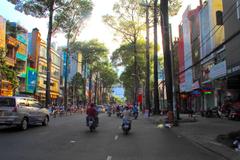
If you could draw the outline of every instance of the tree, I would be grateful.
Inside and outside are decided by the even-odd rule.
[[[66,70],[68,70],[68,62],[69,56],[71,52],[70,47],[70,43],[74,43],[78,34],[83,26],[84,25],[84,21],[89,17],[93,8],[93,4],[91,0],[72,0],[72,2],[62,7],[58,10],[55,12],[57,12],[54,18],[54,20],[55,20],[53,25],[54,31],[58,30],[66,34],[67,41],[67,45]],[[68,73],[63,76],[65,77],[64,90],[64,105],[66,109],[67,107],[67,96],[68,91],[67,90],[68,86],[67,88]]]
[[[169,18],[169,13],[172,15],[176,14],[179,9],[181,5],[178,0],[161,0],[160,8],[161,16],[161,24],[163,41],[163,45],[164,61],[165,78],[166,82],[167,100],[167,106],[169,111],[173,111],[173,102],[172,83],[171,60],[169,40],[169,21],[168,16]],[[168,7],[170,3],[172,9],[170,10],[169,11]],[[175,11],[175,12],[173,11],[174,9]],[[169,12],[170,11],[171,11],[173,12]]]
[[[119,2],[114,5],[113,10],[115,16],[111,15],[107,15],[103,16],[103,21],[110,27],[115,30],[116,34],[120,36],[123,42],[127,43],[131,43],[133,45],[134,61],[134,70],[133,68],[134,74],[134,88],[133,92],[134,98],[133,103],[136,103],[136,95],[139,84],[138,85],[139,74],[137,68],[138,61],[137,58],[137,42],[140,38],[141,37],[141,33],[144,29],[145,27],[143,17],[144,13],[140,5],[140,0],[120,0]]]
[[[84,98],[83,91],[83,86],[84,80],[81,74],[77,72],[72,78],[70,82],[70,85],[72,89],[72,98],[74,103],[75,98],[77,102],[77,107],[81,98],[82,101],[83,99],[84,101],[85,96]]]
[[[95,74],[99,65],[100,64],[107,61],[108,57],[107,58],[108,50],[104,44],[95,39],[92,40],[83,42],[76,42],[72,44],[71,45],[70,47],[72,52],[76,52],[74,53],[81,52],[82,54],[83,59],[82,61],[85,68],[88,64],[89,73],[90,72],[88,76],[89,80],[89,103],[91,103],[92,95],[92,75]],[[86,78],[85,81],[84,85],[86,85]],[[86,88],[86,86],[83,87]],[[85,69],[86,71],[86,68]]]
[[[15,90],[18,86],[17,72],[13,69],[9,68],[9,65],[8,67],[5,60],[6,54],[6,53],[4,49],[2,48],[0,48],[0,92],[1,90],[2,84],[2,80],[6,80],[10,82],[12,86],[13,90]]]
[[[122,44],[119,48],[114,51],[111,58],[113,65],[118,66],[123,66],[125,69],[121,75],[120,77],[120,81],[121,81],[125,89],[125,96],[129,102],[134,100],[134,96],[132,93],[134,89],[134,78],[135,78],[132,72],[134,68],[134,49],[133,44],[129,43],[125,43],[127,44]],[[144,81],[146,76],[146,72],[145,67],[146,69],[145,49],[145,41],[143,40],[139,40],[137,44],[137,52],[138,52],[137,56],[138,62],[137,69],[139,74],[138,79],[138,83],[144,85]],[[153,53],[152,47],[149,48],[151,48],[150,53],[151,56]],[[150,67],[151,69],[152,71],[152,67]],[[152,45],[153,44],[149,45],[152,46]]]
[[[113,68],[113,66],[107,61],[97,65],[96,67],[97,71],[99,74],[99,76],[97,80],[98,83],[95,84],[99,84],[97,88],[99,89],[100,93],[98,101],[100,103],[103,98],[104,91],[106,93],[111,93],[112,86],[117,83],[119,82],[117,73],[116,72]],[[101,96],[101,101],[100,99]],[[96,96],[95,98],[97,98]]]

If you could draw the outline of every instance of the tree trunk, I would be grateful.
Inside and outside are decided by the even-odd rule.
[[[145,106],[149,111],[151,106],[150,101],[150,69],[149,54],[149,47],[150,49],[149,44],[149,6],[146,6],[146,56],[145,54],[146,58],[146,81],[145,88],[146,86],[145,91]]]
[[[94,98],[94,103],[97,104],[97,82],[98,78],[98,74],[97,72],[95,84]]]
[[[160,113],[159,108],[159,100],[158,83],[158,44],[157,29],[158,17],[157,10],[157,6],[158,0],[154,0],[154,112],[155,114],[159,114]]]
[[[90,105],[92,101],[92,72],[90,69],[89,82],[89,100],[88,101]]]
[[[172,97],[173,99],[172,88],[172,82],[171,65],[171,59],[169,41],[169,29],[168,12],[168,0],[161,0],[160,10],[161,12],[161,24],[162,30],[163,44],[164,62],[165,77],[167,97],[167,107],[169,111],[173,111],[173,102]]]
[[[86,79],[87,81],[86,73],[86,69],[87,67],[86,66],[87,64],[85,59],[84,68],[84,75],[85,73],[84,77],[83,88],[83,98],[84,100],[83,101],[85,107],[87,101],[86,100]]]
[[[133,99],[134,97],[133,104],[133,105],[137,104],[137,93],[138,83],[137,76],[138,78],[137,69],[137,39],[135,34],[134,39],[134,43],[133,41],[134,45],[134,95]]]
[[[54,0],[52,0],[51,2],[50,0],[49,13],[49,22],[48,27],[47,44],[47,70],[46,87],[46,92],[45,97],[46,101],[45,103],[45,107],[48,108],[48,106],[51,102],[50,92],[51,76],[51,66],[52,62],[51,55],[51,41],[52,31],[53,15],[54,9],[53,11],[54,4]]]

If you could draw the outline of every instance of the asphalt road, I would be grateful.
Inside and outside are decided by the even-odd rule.
[[[150,121],[141,117],[137,120],[134,120],[132,124],[132,129],[129,135],[124,135],[120,127],[121,120],[114,115],[108,118],[106,114],[100,114],[100,124],[96,131],[92,133],[89,130],[85,125],[85,116],[81,115],[76,115],[65,117],[52,118],[49,126],[45,127],[39,126],[30,128],[26,131],[19,131],[13,128],[7,129],[0,129],[0,160],[221,160],[221,157],[207,151],[184,138],[174,133],[171,129],[159,128],[151,123]]]

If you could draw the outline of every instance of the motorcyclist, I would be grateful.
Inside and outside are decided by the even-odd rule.
[[[111,111],[111,106],[109,105],[108,104],[106,110],[107,108],[107,113],[110,113]]]
[[[86,118],[87,124],[88,127],[89,125],[89,120],[90,118],[94,118],[95,121],[98,126],[98,122],[97,111],[94,104],[93,103],[89,106],[91,107],[88,107],[86,112],[87,116]]]
[[[133,114],[138,113],[138,109],[137,105],[134,105],[132,109],[133,113]]]
[[[123,115],[123,123],[122,124],[123,126],[125,121],[129,121],[130,123],[129,124],[130,130],[131,128],[131,120],[130,120],[131,112],[128,106],[126,106],[123,111],[122,113]]]

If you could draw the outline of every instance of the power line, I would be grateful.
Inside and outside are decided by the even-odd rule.
[[[226,40],[221,44],[219,45],[215,48],[208,54],[203,57],[203,58],[199,60],[195,63],[182,71],[177,74],[178,76],[184,73],[188,70],[192,68],[198,64],[202,62],[202,61],[210,56],[224,45],[230,41],[239,34],[240,30],[238,31]],[[207,39],[207,41],[206,41],[199,47],[197,48],[199,49],[209,41],[217,32],[223,25],[220,26],[219,26],[215,32]],[[223,21],[223,24],[231,17],[229,16],[232,16],[235,11],[232,11],[230,15]],[[227,12],[231,10],[232,8],[231,6],[230,9],[227,10]],[[240,7],[240,5],[239,5],[234,9],[238,9],[236,8]],[[236,5],[236,2],[235,2],[233,6]]]

